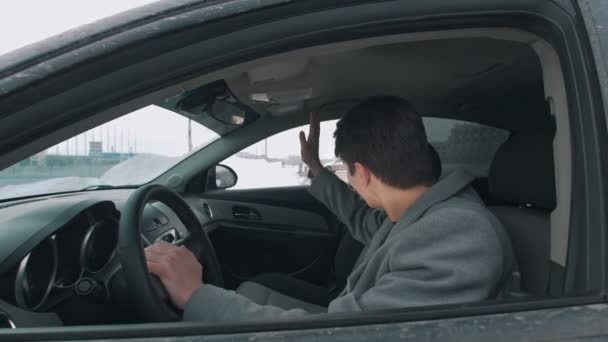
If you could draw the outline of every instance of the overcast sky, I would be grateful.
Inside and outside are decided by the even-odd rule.
[[[0,32],[4,32],[0,41],[0,55],[71,29],[136,7],[155,2],[157,0],[20,0],[16,1],[4,0],[0,6]]]

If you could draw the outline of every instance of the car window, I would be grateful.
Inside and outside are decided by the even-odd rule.
[[[480,178],[487,177],[490,165],[498,147],[510,136],[508,131],[475,123],[457,120],[438,118],[423,118],[423,120],[429,141],[437,151],[442,163],[443,174],[449,173],[456,168],[460,168],[464,169],[475,176]]]
[[[305,164],[301,161],[300,154],[299,132],[303,130],[308,135],[308,125],[304,125],[274,135],[248,147],[219,163],[231,167],[238,176],[237,184],[229,190],[240,189],[266,188],[305,185],[310,185],[310,180],[307,176],[308,172]],[[329,166],[341,164],[334,156],[333,135],[337,120],[322,121],[320,133],[320,157],[324,165]]]
[[[128,114],[64,141],[0,171],[0,199],[19,197],[66,191],[74,191],[93,186],[112,186],[135,185],[146,183],[155,178],[195,151],[218,139],[220,135],[205,126],[167,109],[151,105]]]
[[[298,135],[301,130],[308,132],[308,124],[279,133],[250,146],[221,162],[234,170],[238,176],[237,184],[230,189],[234,190],[309,185],[311,180],[307,177],[308,171],[306,165],[301,161]],[[456,168],[463,168],[478,177],[486,177],[493,157],[497,149],[507,138],[509,134],[507,131],[474,123],[450,119],[434,118],[423,118],[429,141],[437,151],[442,163],[444,175]],[[346,182],[346,169],[343,163],[334,156],[334,145],[333,136],[337,120],[321,122],[320,147],[320,155],[323,164],[335,173],[341,179]]]

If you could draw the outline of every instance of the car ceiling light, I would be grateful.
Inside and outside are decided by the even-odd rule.
[[[252,101],[259,102],[271,102],[271,100],[268,94],[263,93],[259,93],[257,94],[250,94],[250,98]]]

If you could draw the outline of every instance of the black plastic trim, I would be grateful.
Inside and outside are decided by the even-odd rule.
[[[583,134],[587,143],[586,153],[588,160],[595,162],[595,168],[588,168],[586,178],[590,189],[594,189],[598,195],[599,200],[589,200],[591,207],[587,208],[604,214],[596,217],[592,216],[587,224],[590,227],[602,227],[602,229],[582,235],[578,234],[572,234],[570,242],[571,250],[569,251],[567,263],[569,267],[566,274],[566,289],[575,289],[581,291],[591,288],[586,284],[576,284],[576,280],[588,276],[593,284],[602,284],[602,288],[608,291],[608,271],[603,274],[590,271],[590,264],[598,264],[598,268],[606,270],[608,266],[606,256],[608,252],[608,199],[606,195],[608,191],[608,155],[606,151],[608,146],[607,115],[605,111],[606,105],[603,100],[598,70],[596,66],[588,29],[583,21],[584,15],[575,0],[571,0],[576,13],[576,33],[581,46],[582,59],[587,72],[586,76],[589,86],[590,95],[587,99],[592,110],[588,112],[586,128],[588,132],[593,131],[594,134]],[[608,8],[603,4],[600,9],[594,12],[595,18],[600,19],[608,25]],[[587,245],[596,243],[604,248],[582,248],[581,244]],[[594,6],[596,0],[589,2],[588,6]],[[598,172],[598,176],[593,175],[588,172]],[[578,226],[572,225],[574,230]],[[605,57],[607,51],[603,50]],[[580,113],[587,113],[585,110]]]

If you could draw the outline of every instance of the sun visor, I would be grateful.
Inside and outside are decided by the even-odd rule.
[[[309,59],[305,58],[306,59],[300,59],[292,60],[265,65],[253,68],[247,72],[248,79],[251,84],[255,84],[269,82],[277,82],[295,78],[305,73],[309,65]]]

